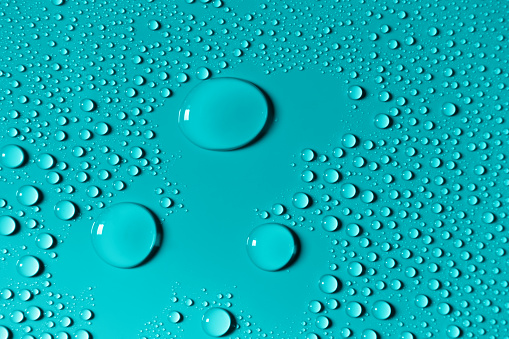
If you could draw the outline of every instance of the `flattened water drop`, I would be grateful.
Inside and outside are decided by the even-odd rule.
[[[160,242],[161,232],[158,222],[152,212],[145,207],[135,203],[119,203],[108,208],[96,219],[91,229],[92,237],[92,243],[96,252],[102,260],[113,266],[121,268],[130,268],[135,267],[143,263],[153,252]]]
[[[189,140],[198,146],[206,149],[226,151],[240,148],[248,144],[258,137],[266,125],[269,115],[269,106],[265,96],[255,85],[243,80],[232,78],[219,78],[204,81],[191,90],[181,107],[178,120],[181,131]]]
[[[288,265],[294,258],[297,253],[298,248],[297,244],[297,240],[292,232],[285,226],[278,224],[265,224],[257,227],[252,230],[247,239],[247,248],[248,254],[252,262],[258,267],[267,271],[276,271],[281,269]]]

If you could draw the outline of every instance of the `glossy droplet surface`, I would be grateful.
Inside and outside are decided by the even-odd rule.
[[[281,269],[289,264],[297,253],[297,242],[293,233],[286,226],[271,223],[258,226],[252,230],[247,239],[247,252],[252,262],[258,267],[267,271],[276,271]]]
[[[325,293],[330,294],[334,293],[338,291],[340,287],[340,283],[339,279],[332,275],[326,274],[328,275],[324,275],[320,278],[319,285],[320,290]]]
[[[55,209],[55,214],[59,219],[64,220],[69,220],[73,218],[74,218],[77,213],[77,209],[76,205],[72,202],[67,200],[65,200],[58,202],[55,206],[54,211]]]
[[[223,151],[236,149],[247,145],[257,137],[266,125],[269,115],[269,109],[267,101],[263,93],[255,85],[243,80],[232,78],[219,78],[204,81],[191,90],[181,107],[178,119],[178,123],[183,134],[192,142],[198,146],[206,149]]]
[[[224,335],[229,332],[233,324],[233,320],[231,314],[226,310],[218,307],[214,307],[206,311],[202,318],[202,327],[205,333],[210,336],[215,337],[219,337]]]
[[[17,168],[21,166],[25,163],[26,159],[26,152],[19,146],[10,144],[2,147],[0,151],[0,161],[3,166],[10,168]]]
[[[10,330],[9,332],[8,328],[1,325],[0,326],[0,339],[10,339],[11,337]]]
[[[378,300],[373,304],[372,311],[373,316],[378,319],[383,320],[388,319],[392,314],[392,309],[391,305],[387,302],[382,300]]]
[[[30,206],[34,205],[39,201],[40,197],[40,191],[35,187],[30,185],[26,185],[21,187],[20,187],[16,193],[17,200],[22,204],[26,206]]]
[[[16,268],[19,274],[25,277],[32,277],[38,274],[41,268],[41,263],[38,258],[35,257],[30,255],[27,255],[22,257],[18,260],[16,264]]]
[[[5,235],[5,236],[13,234],[16,230],[18,226],[17,225],[17,221],[13,218],[9,216],[3,215],[4,216],[0,216],[0,235]]]
[[[156,246],[160,238],[160,233],[158,222],[150,210],[143,206],[135,203],[119,203],[108,208],[101,214],[97,218],[92,227],[92,243],[96,252],[102,260],[113,266],[121,268],[131,268],[139,265],[145,261],[152,253]]]

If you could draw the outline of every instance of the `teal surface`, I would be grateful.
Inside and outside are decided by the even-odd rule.
[[[360,339],[509,338],[508,190],[509,186],[508,1],[455,1],[277,1],[179,0],[173,1],[35,0],[0,3],[0,173],[0,339],[125,338],[355,338]],[[252,236],[260,236],[267,248],[252,246]],[[261,233],[262,225],[281,225]],[[178,120],[188,109],[190,120]]]

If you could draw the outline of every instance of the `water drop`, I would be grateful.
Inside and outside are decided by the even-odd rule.
[[[12,168],[17,168],[21,166],[25,163],[27,157],[24,149],[16,145],[10,144],[2,147],[0,151],[0,161],[5,167]]]
[[[265,224],[257,227],[252,230],[247,239],[247,252],[252,262],[258,267],[267,271],[276,271],[288,266],[297,254],[298,248],[296,237],[290,229],[285,226],[278,224]]]
[[[40,191],[35,187],[30,185],[26,185],[19,188],[16,193],[17,200],[23,205],[27,206],[31,206],[36,204],[39,201],[40,197]]]
[[[258,137],[266,125],[269,115],[269,107],[265,95],[254,85],[246,81],[232,78],[219,78],[205,81],[193,88],[186,98],[180,109],[178,121],[181,130],[188,139],[199,147],[212,150],[233,150],[247,145]]]
[[[0,235],[2,235],[6,236],[11,235],[15,233],[18,227],[18,224],[16,220],[10,216],[2,215],[4,216],[0,216]]]
[[[18,260],[16,264],[16,268],[19,274],[25,277],[32,277],[38,274],[41,268],[41,263],[39,259],[35,257],[30,255],[27,255],[22,257]]]
[[[55,214],[59,219],[64,220],[69,220],[73,218],[74,218],[77,213],[77,209],[76,205],[72,202],[68,200],[64,200],[59,202],[55,205],[54,211],[55,209]]]
[[[231,314],[226,309],[215,307],[210,309],[205,312],[202,318],[202,327],[205,333],[213,337],[219,337],[224,335],[230,331],[234,325],[234,321]]]
[[[92,236],[92,243],[96,252],[102,260],[113,266],[121,268],[131,268],[139,265],[149,258],[159,244],[161,239],[161,231],[157,220],[151,211],[141,205],[134,203],[120,203],[110,207],[98,216],[93,225],[91,230]]]

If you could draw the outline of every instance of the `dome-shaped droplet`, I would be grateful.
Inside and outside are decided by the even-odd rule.
[[[80,102],[80,106],[83,111],[88,112],[92,111],[96,109],[96,104],[93,100],[89,99],[84,99]]]
[[[382,320],[388,319],[392,314],[392,309],[391,305],[387,302],[382,300],[377,300],[373,305],[371,312],[375,318]]]
[[[269,115],[269,107],[265,95],[254,85],[246,81],[232,78],[218,78],[204,81],[191,90],[181,107],[178,120],[179,125],[184,135],[192,142],[202,148],[213,150],[233,150],[247,145],[257,137],[266,125]]]
[[[288,265],[294,258],[298,251],[297,240],[292,231],[285,226],[278,224],[265,224],[257,227],[252,230],[247,239],[247,252],[252,262],[258,267],[267,271],[276,271],[281,269]]]
[[[39,259],[35,257],[30,255],[27,255],[22,257],[18,260],[16,264],[16,268],[19,274],[25,277],[32,277],[38,274],[41,268],[41,263]]]
[[[67,200],[65,200],[58,202],[55,206],[55,214],[59,219],[64,220],[69,220],[73,218],[74,218],[77,213],[77,209],[76,205],[72,202]]]
[[[293,205],[298,208],[300,209],[304,209],[310,206],[311,204],[311,199],[307,194],[300,192],[295,194],[294,195],[292,201]]]
[[[30,185],[26,185],[19,188],[16,193],[17,200],[23,205],[27,206],[31,206],[36,204],[39,200],[41,195],[39,190],[35,187]]]
[[[334,293],[338,291],[340,287],[340,283],[339,279],[332,275],[326,274],[321,277],[319,283],[319,287],[322,292],[330,294]]]
[[[348,88],[348,97],[353,100],[357,100],[361,99],[364,95],[364,90],[362,87],[355,85]]]
[[[13,217],[5,215],[1,216],[0,217],[0,235],[5,235],[3,236],[11,235],[17,231],[18,225],[17,221]]]
[[[16,145],[10,144],[3,146],[0,150],[0,161],[3,166],[10,168],[17,168],[21,166],[25,163],[27,157],[24,149]]]
[[[92,244],[99,257],[107,263],[113,266],[121,268],[131,268],[139,265],[145,261],[153,252],[158,244],[161,236],[159,224],[157,220],[150,210],[143,206],[135,203],[119,203],[108,208],[101,214],[97,218],[92,227]]]
[[[205,333],[210,336],[215,337],[219,337],[224,335],[229,332],[232,328],[234,323],[232,315],[226,309],[215,307],[210,309],[205,312],[202,318],[202,327]]]
[[[452,116],[456,114],[457,112],[457,108],[455,104],[447,102],[449,103],[444,103],[442,107],[442,113],[446,116]]]

